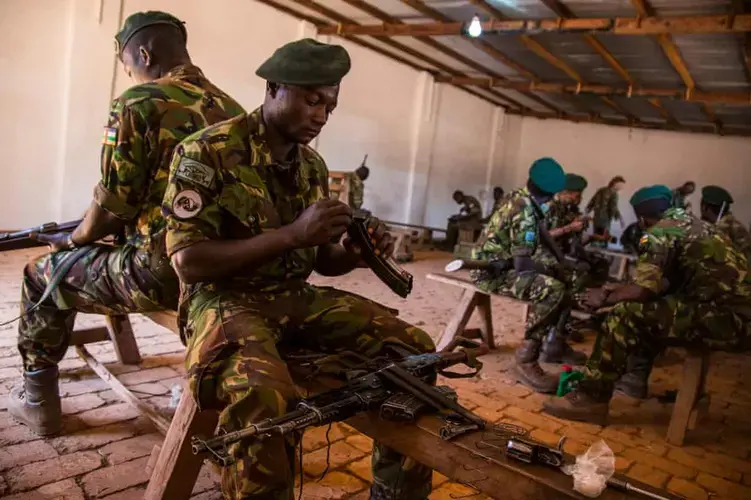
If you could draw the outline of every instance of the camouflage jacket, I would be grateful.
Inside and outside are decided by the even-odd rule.
[[[128,89],[112,103],[108,123],[105,128],[101,156],[101,182],[95,187],[94,198],[101,207],[117,217],[128,221],[125,232],[129,243],[160,259],[164,253],[164,232],[166,224],[161,213],[161,206],[167,184],[172,151],[183,138],[210,125],[244,113],[243,109],[236,101],[212,84],[195,65],[181,65],[170,71],[168,75],[153,82],[135,86]]]
[[[732,242],[751,260],[751,234],[747,228],[731,213],[724,215],[717,224],[718,229],[719,229],[729,236]]]
[[[539,240],[539,225],[544,216],[531,199],[529,190],[525,187],[511,192],[504,199],[498,210],[494,212],[480,236],[477,247],[473,251],[473,258],[483,260],[505,259],[510,260],[517,256],[532,256],[537,248]]]
[[[640,241],[638,258],[634,272],[634,283],[659,295],[667,294],[678,295],[685,299],[699,301],[714,301],[733,300],[739,296],[746,301],[751,297],[751,278],[748,272],[748,260],[716,227],[688,214],[682,209],[671,208],[667,211],[660,222],[646,230]]]
[[[578,205],[571,203],[563,203],[557,199],[550,203],[550,208],[546,215],[546,219],[549,229],[553,229],[569,225],[582,215]],[[564,253],[570,253],[574,240],[582,240],[583,232],[587,230],[586,224],[582,232],[574,233],[570,233],[558,238],[557,241]]]
[[[356,173],[353,172],[348,174],[349,184],[349,206],[354,209],[360,209],[362,206],[364,198],[364,183]]]
[[[614,190],[608,187],[601,187],[595,194],[586,206],[586,213],[594,212],[594,221],[593,223],[595,227],[609,227],[611,221],[621,217],[618,207],[618,193]]]
[[[308,206],[328,195],[328,170],[322,158],[308,146],[298,146],[290,163],[282,165],[274,161],[265,137],[266,127],[262,118],[261,107],[249,114],[239,116],[207,128],[183,141],[176,149],[170,169],[170,176],[162,209],[167,221],[166,245],[168,256],[198,242],[215,239],[238,239],[247,238],[291,224]],[[233,277],[192,286],[190,292],[200,289],[220,290],[229,289],[242,293],[271,292],[304,283],[314,268],[317,249],[310,247],[292,250],[256,268]]]
[[[469,195],[465,195],[463,205],[460,212],[464,215],[471,217],[482,218],[482,209],[480,203],[476,197]]]

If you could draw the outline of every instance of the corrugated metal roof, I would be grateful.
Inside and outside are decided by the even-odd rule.
[[[438,50],[412,37],[392,37],[392,41],[413,51],[413,56],[385,43],[383,38],[358,37],[391,54],[397,54],[416,66],[437,71],[426,59],[434,59],[443,66],[469,77],[498,77],[527,82],[529,78],[501,60],[505,58],[531,73],[536,81],[561,84],[575,84],[574,78],[531,49],[517,34],[485,34],[478,40],[457,36],[431,37],[445,49]],[[673,35],[673,40],[698,90],[717,92],[751,92],[751,83],[744,57],[744,38],[742,34],[722,35]],[[655,36],[629,36],[598,33],[593,36],[617,60],[637,86],[683,90],[686,86]],[[530,37],[578,74],[582,82],[625,88],[628,82],[581,34],[568,32],[535,34]],[[499,104],[498,95],[504,95],[528,109],[548,113],[552,110],[580,117],[592,114],[623,120],[627,119],[600,97],[589,94],[571,95],[537,92],[524,93],[509,89],[472,87],[476,92]],[[660,99],[663,108],[680,123],[701,123],[709,125],[712,114],[728,127],[747,127],[751,132],[751,102],[746,105],[711,104],[709,115],[700,104],[678,100]],[[379,24],[381,20],[341,0],[273,0],[291,9],[336,25],[339,20],[321,13],[318,4],[359,24]],[[657,16],[680,16],[731,13],[736,2],[729,0],[647,0]],[[605,17],[635,17],[637,13],[630,0],[560,0],[573,16],[582,18]],[[553,19],[557,15],[540,0],[484,0],[487,4],[510,19]],[[491,15],[474,0],[423,0],[424,5],[455,21],[468,22],[475,14],[486,20]],[[408,5],[405,0],[365,0],[368,4],[405,23],[437,21]],[[609,96],[617,106],[645,122],[666,122],[659,110],[644,97]],[[472,62],[470,66],[446,54],[445,48]],[[484,43],[493,48],[501,57],[479,46]],[[751,13],[751,0],[743,2]]]

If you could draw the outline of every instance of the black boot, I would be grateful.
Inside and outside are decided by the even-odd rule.
[[[519,380],[537,392],[544,393],[555,393],[558,385],[558,378],[545,372],[539,364],[538,360],[541,346],[541,342],[537,340],[528,339],[523,341],[522,345],[517,349],[515,354],[516,362],[516,372]]]
[[[540,357],[540,361],[548,363],[569,364],[575,366],[581,366],[585,364],[588,358],[583,352],[577,351],[570,347],[563,336],[552,333],[547,336],[542,346],[542,352]]]
[[[603,426],[607,424],[609,402],[612,397],[613,389],[612,383],[596,380],[585,380],[580,381],[576,389],[568,393],[563,397],[552,397],[543,403],[543,411],[553,416],[564,419],[587,422]]]
[[[654,357],[648,353],[630,354],[627,359],[627,371],[615,385],[615,390],[630,397],[638,399],[646,399],[648,395],[648,381],[654,361]]]
[[[13,418],[29,427],[32,431],[41,436],[49,436],[59,433],[62,427],[62,414],[58,383],[58,368],[54,366],[34,371],[25,371],[24,376],[24,383],[12,388],[8,397],[8,411]]]

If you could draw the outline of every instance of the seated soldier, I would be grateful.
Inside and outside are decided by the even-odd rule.
[[[751,277],[747,258],[716,228],[688,214],[682,209],[671,208],[672,191],[665,186],[653,186],[637,190],[630,201],[645,232],[640,245],[640,253],[632,283],[589,291],[585,302],[593,309],[614,306],[607,314],[587,365],[585,376],[576,389],[562,398],[552,398],[544,403],[545,412],[557,417],[603,424],[606,420],[615,382],[627,371],[627,358],[634,353],[650,352],[654,357],[669,338],[704,346],[708,349],[743,350],[748,349],[751,332]]]
[[[167,13],[150,11],[136,13],[127,18],[122,29],[115,37],[117,53],[128,75],[138,83],[112,102],[104,133],[101,157],[101,179],[94,191],[94,197],[82,222],[72,234],[37,235],[37,239],[49,243],[54,251],[27,265],[24,272],[18,345],[23,359],[25,383],[11,391],[8,409],[11,415],[42,436],[57,433],[61,427],[61,409],[58,388],[58,363],[66,352],[76,313],[115,314],[176,309],[179,290],[178,280],[165,254],[164,243],[165,222],[160,212],[173,148],[186,136],[208,125],[245,113],[241,106],[207,79],[199,68],[192,64],[186,48],[186,29],[181,21]],[[103,236],[124,234],[128,241],[114,246],[96,244]],[[35,307],[45,296],[45,290],[56,285],[58,279],[62,279],[49,297]]]
[[[328,170],[322,158],[306,144],[319,134],[337,104],[340,82],[350,69],[350,58],[343,46],[323,44],[308,38],[283,45],[255,73],[267,82],[264,103],[249,114],[228,120],[187,138],[176,150],[163,208],[168,221],[167,251],[181,280],[181,306],[190,388],[200,406],[220,409],[220,426],[229,432],[245,428],[260,420],[285,414],[289,401],[297,396],[291,377],[276,347],[280,342],[325,351],[348,349],[372,358],[390,344],[406,354],[435,351],[433,342],[425,332],[395,317],[387,308],[362,297],[332,288],[311,286],[306,280],[313,270],[325,276],[340,276],[362,265],[358,248],[347,238],[338,243],[351,221],[351,209],[342,202],[328,199]],[[275,436],[261,442],[239,442],[229,449],[236,462],[222,471],[222,488],[225,498],[293,498],[294,442]],[[426,500],[431,490],[431,470],[377,443],[374,447],[372,499]],[[383,225],[378,221],[369,228],[379,252],[390,253],[392,242]],[[199,165],[205,177],[192,179],[175,175],[185,163]]]
[[[448,219],[447,234],[445,244],[448,249],[453,249],[457,242],[459,234],[459,224],[473,222],[480,223],[482,218],[482,209],[478,199],[470,195],[465,195],[462,191],[458,190],[453,193],[453,198],[456,203],[463,205],[460,210],[460,213],[452,216]]]
[[[561,356],[572,358],[576,357],[562,335],[556,335],[567,321],[571,298],[565,284],[547,274],[548,268],[532,259],[540,240],[540,227],[549,203],[555,194],[562,190],[565,184],[565,175],[560,165],[552,158],[543,158],[534,162],[530,169],[527,186],[509,193],[500,209],[494,213],[480,237],[477,248],[473,251],[473,259],[495,262],[496,266],[492,270],[472,271],[472,277],[478,287],[484,291],[497,293],[532,302],[532,306],[527,318],[525,339],[516,352],[517,374],[520,380],[538,392],[556,392],[558,377],[545,373],[538,361],[544,338],[552,339]]]
[[[731,211],[731,206],[734,201],[729,192],[720,186],[709,185],[702,188],[701,211],[702,220],[714,224],[729,237],[734,244],[751,260],[751,234],[747,228],[739,221],[735,217]]]
[[[505,193],[502,187],[496,185],[493,189],[493,198],[494,202],[490,212],[485,218],[481,219],[481,223],[486,224],[494,212],[498,210],[502,203],[503,198]]]

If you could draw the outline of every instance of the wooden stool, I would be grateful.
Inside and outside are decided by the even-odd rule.
[[[695,428],[699,419],[703,417],[707,410],[709,398],[708,394],[704,395],[705,385],[711,352],[706,348],[686,348],[686,356],[683,367],[682,379],[678,391],[667,432],[666,441],[671,444],[678,446],[683,445],[687,431]],[[707,405],[701,401],[705,397]]]

